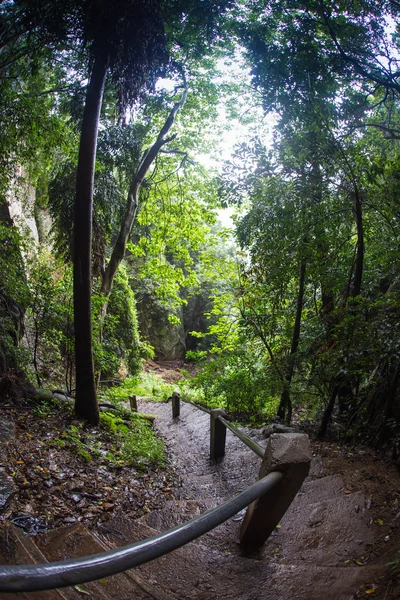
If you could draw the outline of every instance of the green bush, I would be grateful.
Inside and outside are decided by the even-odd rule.
[[[107,457],[111,462],[120,466],[129,466],[133,465],[140,468],[144,468],[150,465],[162,465],[165,461],[165,454],[163,442],[157,437],[148,420],[131,412],[129,421],[124,420],[120,417],[111,413],[101,413],[100,418],[102,426],[110,432],[114,434],[112,445]]]
[[[154,400],[159,401],[167,401],[176,387],[175,385],[165,383],[161,378],[151,373],[142,372],[138,376],[128,377],[123,381],[121,385],[106,389],[102,393],[102,397],[107,401],[119,403],[120,402],[128,402],[129,396],[134,395],[139,396],[150,397]]]
[[[95,356],[96,368],[101,371],[102,378],[107,379],[113,377],[118,371],[123,361],[130,375],[137,375],[142,367],[143,359],[151,355],[151,348],[146,344],[141,342],[139,333],[135,298],[134,293],[129,284],[129,280],[126,268],[122,264],[116,274],[109,300],[107,314],[104,321],[102,335],[104,340],[100,346],[96,341],[98,336],[95,330]],[[95,316],[103,304],[105,298],[98,294],[93,297]]]
[[[243,351],[225,353],[211,359],[191,382],[190,386],[197,390],[201,390],[203,403],[210,407],[221,407],[232,413],[240,413],[254,419],[265,418],[275,412],[277,403],[277,396],[272,394],[273,387],[270,374],[262,360],[248,354]]]

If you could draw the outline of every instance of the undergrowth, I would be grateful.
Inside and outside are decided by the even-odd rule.
[[[156,435],[152,428],[150,416],[130,412],[132,411],[125,409],[119,409],[117,415],[110,412],[100,413],[100,427],[89,427],[83,422],[75,420],[66,427],[57,438],[54,438],[48,442],[50,447],[69,449],[87,463],[97,459],[116,467],[131,466],[144,470],[150,466],[162,466],[166,460],[163,442]],[[41,418],[50,418],[63,411],[68,414],[68,421],[72,416],[72,406],[61,402],[53,398],[44,400],[36,404],[32,412]]]
[[[102,392],[101,396],[104,400],[115,403],[128,402],[131,395],[150,397],[155,401],[166,402],[176,387],[176,385],[166,383],[159,377],[152,373],[147,373],[143,372],[137,376],[127,377],[121,385],[106,389]]]
[[[134,466],[143,468],[149,465],[161,465],[165,463],[165,457],[164,444],[155,434],[148,419],[138,414],[132,413],[129,414],[129,421],[126,417],[123,419],[118,416],[111,413],[102,413],[100,416],[101,425],[108,431],[113,434],[112,446],[105,457],[112,463],[119,466]]]

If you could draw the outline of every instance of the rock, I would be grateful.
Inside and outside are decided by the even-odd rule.
[[[0,443],[2,443],[8,441],[13,438],[14,438],[15,434],[15,425],[12,421],[0,420]]]
[[[57,392],[53,392],[52,395],[54,398],[63,402],[66,402],[73,403],[74,400],[66,394]]]
[[[248,431],[249,432],[243,431],[246,433],[251,437],[256,439],[259,440],[263,438],[263,432],[264,428],[260,429],[252,429]]]
[[[16,492],[17,488],[12,478],[5,473],[4,470],[0,469],[0,510],[4,509],[12,495]]]
[[[280,424],[275,423],[267,426],[262,429],[262,434],[264,438],[269,438],[272,434],[277,433],[296,433],[296,430],[294,428],[290,427]]]
[[[54,398],[53,394],[50,390],[42,389],[35,389],[32,394],[35,401],[42,402],[50,401],[51,402]]]
[[[310,516],[309,521],[308,523],[309,527],[315,527],[322,524],[324,520],[326,515],[327,507],[325,503],[321,503],[316,506],[316,507],[312,512]]]
[[[174,313],[180,323],[177,325],[171,323],[169,319],[171,312],[171,308],[164,307],[159,301],[154,290],[149,288],[147,289],[141,289],[140,298],[137,305],[140,330],[143,336],[154,348],[156,358],[162,360],[168,360],[183,359],[186,351],[185,333],[182,321],[183,319],[181,307],[177,308]]]

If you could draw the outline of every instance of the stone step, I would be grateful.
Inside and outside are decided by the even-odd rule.
[[[82,524],[78,523],[71,526],[53,530],[45,534],[40,535],[39,545],[41,550],[49,562],[63,560],[69,558],[102,553],[111,547],[104,543],[99,536],[87,530]],[[155,585],[145,580],[134,570],[80,585],[83,594],[87,593],[95,600],[108,600],[112,598],[120,600],[148,600],[152,599],[161,600],[176,600],[173,596],[165,593]],[[65,589],[66,598],[71,600],[75,599],[75,589],[70,587]],[[128,541],[124,540],[122,544],[126,545]]]
[[[332,475],[316,479],[311,479],[307,478],[293,501],[292,506],[294,506],[305,501],[309,504],[331,499],[343,495],[345,488],[343,480],[340,475]]]
[[[212,550],[205,550],[197,543],[193,542],[151,562],[143,565],[135,569],[143,579],[156,586],[166,594],[170,594],[174,598],[185,600],[189,598],[203,598],[203,600],[214,598],[213,594],[208,596],[208,591],[214,587],[214,580],[218,578],[218,569],[216,565],[217,553]],[[97,534],[103,543],[110,547],[119,547],[130,543],[152,537],[159,533],[144,523],[119,515],[108,521],[104,528],[98,529]],[[195,588],[199,595],[190,596],[187,591]]]
[[[23,531],[10,523],[5,523],[0,533],[0,562],[3,564],[15,565],[34,564],[42,564],[47,562],[46,558],[37,546],[31,537],[23,533]],[[0,593],[0,600],[14,600],[17,598],[23,600],[65,600],[69,598],[76,600],[80,597],[76,592],[68,597],[63,590],[50,590],[39,592],[22,592],[17,595],[12,593]]]
[[[196,517],[210,509],[216,506],[216,501],[212,499],[204,499],[200,500],[173,500],[167,501],[162,509],[155,510],[144,515],[137,521],[161,532],[165,531],[178,525],[186,522]]]
[[[244,556],[238,544],[229,544],[225,543],[225,549],[212,547],[205,548],[202,542],[194,542],[152,562],[141,566],[136,570],[144,580],[180,600],[233,600],[286,600],[290,598],[298,600],[350,600],[359,590],[364,595],[368,585],[376,585],[379,590],[381,578],[386,577],[388,570],[387,565],[332,567],[309,564],[288,564],[283,561],[272,560],[264,553],[254,556]],[[156,534],[155,530],[143,523],[119,516],[108,522],[97,534],[108,547],[124,546],[128,540],[137,541]]]
[[[346,494],[342,488],[341,493],[330,499],[325,498],[320,502],[309,502],[309,497],[306,492],[296,497],[292,505],[283,518],[280,526],[267,542],[264,550],[270,557],[290,564],[305,563],[328,566],[341,566],[348,560],[353,564],[353,560],[365,560],[373,546],[374,541],[380,533],[378,526],[370,522],[370,516],[364,496],[361,492]],[[310,497],[313,498],[312,487]],[[320,480],[322,486],[324,480]]]

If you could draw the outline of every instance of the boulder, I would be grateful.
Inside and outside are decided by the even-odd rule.
[[[279,433],[296,433],[296,430],[294,428],[277,423],[273,423],[273,424],[267,426],[262,429],[262,436],[265,438],[269,438],[272,434]]]

